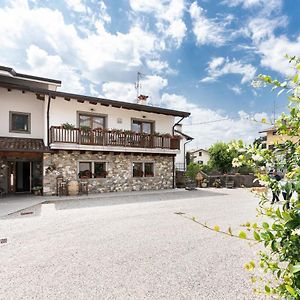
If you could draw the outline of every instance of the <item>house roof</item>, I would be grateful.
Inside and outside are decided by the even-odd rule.
[[[185,140],[193,140],[194,138],[180,131],[176,130],[174,130],[176,133],[181,135],[187,139]]]
[[[41,139],[25,138],[5,137],[0,137],[0,151],[5,151],[26,152],[49,152],[49,148],[45,146],[43,140]]]
[[[49,95],[52,98],[60,97],[67,100],[74,99],[80,101],[87,101],[93,104],[101,103],[101,105],[127,109],[147,112],[168,115],[176,116],[181,117],[187,117],[191,114],[188,112],[180,111],[164,108],[151,106],[147,105],[143,105],[135,103],[126,102],[108,99],[88,96],[77,94],[63,92],[45,89],[35,87],[31,87],[26,85],[13,84],[0,81],[0,87],[2,87],[10,89],[14,89],[31,92],[41,96]]]
[[[14,77],[22,78],[26,79],[30,79],[47,82],[49,83],[53,83],[61,85],[61,81],[59,80],[42,77],[30,75],[28,74],[17,73],[13,68],[2,66],[0,66],[0,71],[5,71],[9,73]]]
[[[268,128],[261,131],[259,131],[259,133],[263,133],[271,131],[277,131],[277,130],[274,126],[269,128]]]
[[[195,153],[196,152],[203,151],[208,152],[208,150],[200,148],[200,149],[190,151],[190,153]]]

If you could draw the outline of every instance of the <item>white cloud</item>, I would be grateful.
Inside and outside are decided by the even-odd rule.
[[[254,119],[259,121],[263,118],[267,117],[266,113],[255,114],[251,116],[243,111],[240,111],[237,118],[231,118],[223,113],[204,108],[188,101],[184,96],[173,94],[164,93],[162,96],[162,102],[166,107],[191,112],[190,118],[184,121],[183,131],[196,139],[191,143],[190,147],[201,147],[206,148],[218,141],[228,142],[234,140],[240,139],[250,143],[259,135],[259,132],[264,126],[258,122],[250,121]],[[222,121],[203,124],[197,124],[205,122],[214,121],[217,120],[222,120]]]
[[[270,14],[274,11],[278,11],[282,7],[283,1],[281,0],[223,0],[223,2],[222,3],[227,5],[231,7],[235,7],[241,5],[244,9],[256,8],[260,9],[260,13],[269,15]]]
[[[234,92],[234,93],[238,95],[242,94],[242,88],[240,86],[236,85],[232,86],[227,87]]]
[[[285,35],[277,37],[273,36],[266,40],[261,42],[258,46],[258,51],[261,56],[261,66],[267,67],[284,75],[289,76],[294,74],[294,70],[288,62],[288,61],[285,57],[286,54],[293,56],[293,55],[300,56],[300,36],[293,41],[289,40]]]
[[[23,0],[22,2],[14,2],[9,6],[0,8],[0,60],[5,61],[16,61],[16,57],[20,64],[18,68],[30,73],[37,73],[33,65],[26,65],[26,50],[32,45],[37,45],[52,55],[60,57],[62,65],[69,69],[75,65],[82,79],[89,80],[96,84],[100,84],[105,81],[123,81],[134,80],[136,73],[142,66],[144,61],[154,56],[157,57],[160,50],[160,39],[153,33],[143,30],[137,25],[131,27],[127,33],[110,33],[105,30],[102,18],[95,23],[96,32],[89,32],[85,35],[80,35],[76,27],[72,24],[67,24],[61,12],[47,8],[31,8],[27,5],[27,1]],[[46,75],[52,77],[56,76],[56,73],[50,73]],[[63,88],[69,83],[63,81]],[[104,18],[109,22],[109,15]],[[105,11],[105,7],[101,3],[103,11]],[[54,68],[48,71],[54,72]],[[62,77],[58,75],[58,80]]]
[[[85,6],[82,1],[83,0],[65,0],[66,3],[69,8],[74,11],[80,13],[84,13],[86,10]]]
[[[64,90],[74,93],[84,93],[84,88],[80,80],[80,75],[72,67],[64,65],[60,57],[56,55],[50,55],[44,50],[35,45],[30,45],[30,47],[26,50],[27,56],[26,60],[31,69],[34,70],[35,75],[40,76],[49,77],[49,73],[55,79],[61,79],[64,83]]]
[[[211,44],[217,46],[221,46],[225,44],[229,37],[229,35],[226,31],[226,27],[232,20],[230,16],[225,18],[221,21],[210,19],[206,17],[204,9],[198,5],[196,1],[190,5],[189,10],[193,24],[193,33],[195,34],[198,45],[203,45],[207,44],[207,45]]]
[[[187,28],[183,20],[183,16],[185,8],[184,0],[164,0],[166,1],[156,0],[151,1],[147,0],[130,0],[130,4],[133,11],[141,13],[155,14],[154,15],[157,21],[156,26],[157,28],[164,38],[170,38],[175,42],[175,46],[179,47],[181,45],[182,41],[185,36]]]
[[[108,82],[103,84],[102,89],[104,97],[123,101],[134,102],[136,101],[137,93],[134,83],[114,82]],[[140,94],[143,94],[149,96],[149,101],[152,105],[159,106],[161,105],[161,91],[167,86],[168,82],[166,79],[156,75],[151,76],[145,76],[140,82]]]
[[[273,36],[274,32],[274,30],[280,27],[284,27],[286,26],[288,22],[287,17],[283,16],[279,16],[281,17],[275,17],[271,19],[263,17],[260,17],[252,18],[247,25],[248,33],[256,45],[258,43],[265,39],[267,39]]]
[[[216,81],[219,77],[229,74],[237,74],[242,75],[241,83],[245,83],[248,81],[252,80],[254,77],[256,72],[256,68],[250,64],[246,64],[238,60],[231,60],[230,62],[229,58],[220,57],[216,57],[211,60],[208,64],[207,72],[208,70],[208,76],[200,80],[200,82],[212,82]]]

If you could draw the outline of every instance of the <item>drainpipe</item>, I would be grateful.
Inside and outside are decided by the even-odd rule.
[[[175,180],[176,176],[175,169],[175,156],[172,157],[172,158],[173,178],[173,189],[175,189]],[[186,117],[181,117],[181,119],[172,126],[172,134],[174,137],[175,133],[175,127],[181,123],[181,121]]]
[[[51,100],[51,95],[49,92],[48,98],[47,113],[47,145],[49,148],[50,142],[49,127],[50,122],[49,121],[50,104]]]
[[[189,140],[184,143],[184,148],[183,146],[184,150],[184,171],[186,171],[186,144],[187,144],[193,140],[194,139],[191,139]]]
[[[180,124],[180,122],[186,117],[182,117],[179,121],[174,124],[172,128],[172,135],[174,136],[175,131],[175,127]]]

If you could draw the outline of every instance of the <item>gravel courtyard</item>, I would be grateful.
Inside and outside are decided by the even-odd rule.
[[[111,196],[100,195],[94,199],[68,200],[34,206],[23,211],[0,219],[0,238],[8,238],[7,244],[0,244],[0,299],[163,299],[257,299],[253,294],[248,272],[244,270],[243,265],[255,257],[255,250],[245,241],[229,237],[208,230],[183,216],[193,217],[210,225],[217,225],[225,229],[231,226],[234,232],[240,230],[240,224],[255,220],[255,208],[258,201],[248,190],[206,189],[197,191],[173,191],[146,193],[131,193],[121,196]],[[175,212],[184,212],[182,216]]]

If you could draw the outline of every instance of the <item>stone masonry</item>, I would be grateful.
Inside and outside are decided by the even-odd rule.
[[[43,189],[45,195],[52,195],[56,194],[56,179],[58,175],[63,176],[64,180],[68,181],[73,180],[80,180],[78,177],[78,161],[97,161],[106,162],[106,171],[108,172],[106,178],[102,178],[84,179],[88,181],[89,193],[94,193],[126,191],[153,190],[165,189],[172,188],[173,184],[173,173],[172,156],[164,155],[132,154],[105,152],[97,152],[63,151],[58,150],[54,153],[44,153],[44,170]],[[154,162],[154,177],[133,177],[132,172],[132,166],[133,162]]]

